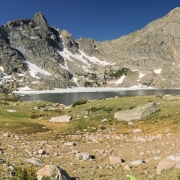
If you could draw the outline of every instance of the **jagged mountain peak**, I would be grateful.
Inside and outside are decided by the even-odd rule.
[[[35,14],[31,21],[37,26],[39,26],[46,30],[50,29],[49,28],[48,22],[47,21],[42,12],[39,12]]]
[[[145,85],[164,88],[180,87],[179,75],[180,71],[180,9],[178,6],[163,17],[153,21],[140,30],[131,33],[118,39],[101,42],[88,38],[81,38],[74,40],[73,35],[66,30],[61,30],[55,27],[51,27],[48,23],[42,12],[36,13],[32,19],[22,19],[14,21],[10,21],[0,28],[0,51],[2,55],[0,58],[0,69],[6,75],[13,73],[16,79],[20,78],[21,85],[27,85],[31,88],[49,89],[62,87],[83,86],[118,86],[120,87],[141,86]],[[27,75],[22,75],[25,71]]]

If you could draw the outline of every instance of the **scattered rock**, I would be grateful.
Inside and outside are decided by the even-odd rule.
[[[108,122],[108,119],[104,118],[104,119],[100,121],[101,123],[106,122]]]
[[[122,168],[126,171],[130,171],[131,169],[132,168],[128,165],[126,165]]]
[[[157,174],[161,174],[162,171],[173,167],[177,164],[176,163],[175,161],[168,158],[165,158],[160,161],[159,162],[157,166]]]
[[[55,165],[47,165],[45,166],[39,170],[38,171],[36,174],[38,179],[39,180],[41,180],[44,176],[44,178],[46,177],[55,178],[57,180],[73,180],[67,173],[66,171],[59,167]]]
[[[6,132],[2,135],[5,137],[10,137],[10,132]]]
[[[145,163],[144,160],[140,159],[139,160],[135,160],[131,162],[131,164],[137,166],[141,164]]]
[[[31,158],[23,160],[28,163],[29,163],[39,166],[44,166],[44,164],[39,160],[34,158]]]
[[[77,159],[82,160],[87,160],[91,159],[91,155],[87,152],[80,152],[82,153],[77,153],[76,156]]]
[[[58,122],[70,122],[71,118],[71,116],[67,115],[61,115],[63,116],[54,117],[49,120],[49,122],[55,122],[53,123]]]
[[[122,159],[120,156],[110,156],[109,159],[110,163],[113,164],[120,164],[125,161],[123,160]]]
[[[140,129],[135,129],[131,131],[133,131],[133,133],[141,133],[143,131]]]
[[[62,145],[66,146],[75,146],[77,145],[73,142],[67,142]]]
[[[8,110],[6,111],[11,113],[18,112],[16,110]]]
[[[39,155],[45,155],[46,153],[47,152],[43,149],[40,149],[38,152]]]

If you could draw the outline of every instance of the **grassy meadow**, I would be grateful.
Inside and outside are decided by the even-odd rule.
[[[134,120],[135,126],[143,130],[147,133],[158,134],[156,133],[161,133],[167,129],[169,129],[172,131],[177,131],[179,127],[180,123],[180,108],[179,110],[180,100],[178,99],[166,100],[166,99],[154,96],[135,96],[133,97],[120,97],[94,100],[81,105],[77,105],[68,109],[60,109],[53,106],[53,103],[47,102],[15,102],[3,100],[0,101],[0,131],[3,132],[9,131],[13,133],[21,133],[29,134],[33,133],[54,131],[58,133],[73,134],[85,132],[91,132],[112,127],[116,128],[116,133],[128,133],[131,127],[127,122],[123,121],[118,121],[114,119],[114,112],[131,109],[140,105],[143,105],[149,102],[155,102],[160,109],[160,111],[152,115],[141,120]],[[59,116],[64,114],[72,116],[72,121],[68,123],[50,123],[49,121],[51,117]],[[106,122],[100,123],[100,121],[106,118],[108,121]],[[8,110],[15,110],[18,112],[8,112]]]

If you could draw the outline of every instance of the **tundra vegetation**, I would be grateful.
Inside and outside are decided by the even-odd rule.
[[[72,107],[60,108],[54,103],[38,101],[30,102],[21,102],[14,98],[5,97],[1,94],[0,107],[0,135],[6,132],[20,136],[26,137],[33,142],[48,141],[52,142],[59,141],[65,142],[72,141],[71,137],[72,135],[82,137],[76,140],[79,149],[82,149],[88,151],[88,143],[80,145],[86,141],[83,138],[84,134],[92,135],[95,133],[103,132],[109,135],[112,131],[117,135],[123,134],[129,137],[133,137],[132,130],[138,128],[142,130],[142,133],[139,133],[138,136],[155,136],[158,134],[163,134],[166,132],[179,135],[180,119],[180,111],[179,107],[180,103],[180,99],[178,96],[170,99],[156,96],[149,96],[119,97],[87,101],[88,100],[77,101]],[[104,156],[97,157],[95,153],[95,159],[90,162],[86,161],[73,163],[69,166],[70,162],[63,158],[51,157],[50,162],[59,163],[73,177],[77,176],[80,179],[94,179],[107,180],[111,179],[124,180],[128,179],[127,174],[131,174],[139,180],[146,179],[149,177],[144,172],[145,169],[153,174],[153,178],[158,180],[167,179],[179,179],[180,170],[171,168],[158,175],[155,170],[157,163],[135,166],[131,168],[130,172],[126,172],[121,165],[117,167],[113,166],[103,165],[104,159],[108,159],[108,157]],[[141,120],[132,120],[133,125],[129,125],[128,122],[122,121],[117,121],[114,117],[114,113],[118,111],[127,110],[131,109],[140,105],[143,105],[149,102],[155,102],[161,110]],[[20,177],[28,177],[35,174],[39,168],[38,166],[28,165],[22,161],[21,163],[17,163],[15,180],[17,175]],[[61,115],[70,115],[73,119],[67,123],[53,123],[49,122],[50,118]],[[120,144],[116,144],[116,139],[107,142],[115,149],[117,149],[124,147],[119,145],[124,144],[123,140]],[[106,140],[103,140],[95,143],[93,148],[97,147],[101,149],[107,146]],[[2,165],[0,162],[0,169],[1,177],[5,178],[9,177],[9,170],[5,173]],[[13,154],[14,150],[8,150],[12,144],[6,144],[4,145],[0,143],[0,148],[7,148],[7,154]],[[7,160],[9,164],[13,164],[13,158],[10,156],[0,155]],[[125,159],[130,155],[128,154],[121,154]],[[129,147],[130,150],[134,149],[133,142]],[[139,146],[144,146],[146,145],[140,142]],[[8,110],[13,110],[16,112],[8,112]],[[101,122],[103,119],[107,119],[107,121]],[[16,152],[17,159],[19,155],[18,152]],[[96,164],[101,164],[96,168]],[[106,166],[110,167],[105,170]],[[45,160],[41,156],[41,160]]]

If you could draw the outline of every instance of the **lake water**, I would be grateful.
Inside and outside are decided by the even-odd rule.
[[[141,90],[130,90],[114,92],[85,92],[67,93],[52,93],[38,94],[34,94],[28,95],[26,94],[22,96],[19,96],[18,99],[22,101],[36,101],[38,100],[50,102],[59,103],[67,105],[71,105],[72,104],[76,101],[81,100],[90,100],[104,98],[108,98],[118,96],[141,96],[154,95],[158,95],[162,94],[163,95],[167,94],[180,95],[180,89],[149,89],[143,90],[145,89]]]

